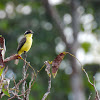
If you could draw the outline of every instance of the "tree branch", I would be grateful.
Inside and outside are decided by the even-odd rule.
[[[94,77],[94,82],[93,83],[91,82],[89,77],[88,74],[82,66],[83,73],[84,72],[85,73],[89,83],[94,87],[96,93],[95,100],[100,100],[99,94],[96,88],[95,83],[95,79]]]
[[[42,99],[43,100],[45,100],[49,94],[50,93],[51,85],[51,77],[50,75],[48,82],[48,90],[47,91],[44,95]]]
[[[46,61],[44,62],[46,66],[45,70],[47,73],[49,77],[48,84],[48,89],[46,93],[44,95],[42,99],[43,100],[45,100],[49,94],[50,93],[51,85],[51,78],[50,67],[51,67],[49,63],[49,61]]]
[[[11,56],[6,58],[5,60],[4,58],[4,63],[8,62],[12,60],[19,59],[21,59],[21,56],[17,54],[15,54]]]
[[[26,75],[26,53],[24,53],[25,57],[25,59],[24,64],[22,72],[23,76],[23,79],[25,79]],[[22,85],[22,94],[24,94],[23,96],[23,100],[27,99],[26,98],[25,94],[24,95],[25,92],[25,88],[26,80],[25,80]]]
[[[26,100],[29,100],[29,96],[31,89],[31,85],[33,81],[34,77],[34,73],[32,73],[31,80],[29,83],[29,88],[26,95]]]

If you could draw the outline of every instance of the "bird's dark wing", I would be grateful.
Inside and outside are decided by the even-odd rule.
[[[18,54],[18,52],[24,44],[26,41],[26,37],[23,37],[21,41],[20,41],[18,45],[17,52]]]

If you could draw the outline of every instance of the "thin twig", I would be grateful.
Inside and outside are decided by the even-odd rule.
[[[25,71],[26,67],[26,62],[25,63],[24,61],[23,71],[22,69],[23,79],[25,79],[26,75],[26,69]],[[26,81],[27,80],[23,81],[22,88],[22,93],[26,93],[25,92],[25,87]],[[25,100],[26,97],[25,94],[23,96],[23,100]],[[26,61],[26,56],[25,57],[25,61]],[[25,53],[24,52],[24,54],[25,54]]]
[[[16,96],[12,96],[12,97],[7,100],[10,100],[16,98],[14,97]]]
[[[21,58],[27,65],[28,66],[34,71],[34,75],[37,76],[37,75],[34,68],[30,65],[30,63],[25,60],[26,59]],[[26,70],[24,71],[27,71],[27,67]]]
[[[4,60],[6,49],[5,43],[5,39],[4,38],[0,36],[0,44],[1,48],[3,48],[2,52],[2,56],[3,60]]]
[[[30,90],[28,89],[31,89],[35,82],[37,76],[35,76],[35,78],[30,88],[29,88],[25,91],[26,92],[21,94],[17,96],[19,96],[19,97],[24,95],[25,94]]]
[[[20,84],[26,80],[29,74],[27,74],[25,78],[26,79],[21,79],[17,84],[16,86],[19,87]]]
[[[34,73],[32,73],[31,80],[29,83],[29,90],[27,91],[26,100],[29,100],[29,96],[31,89],[31,85],[33,81],[34,77]]]
[[[96,94],[96,98],[95,96],[96,100],[100,100],[100,98],[97,90],[95,84],[95,82],[92,83],[90,80],[88,75],[84,68],[82,66],[82,69],[86,75],[89,83],[94,87]],[[94,81],[95,81],[95,80],[94,79]]]
[[[50,69],[51,67],[49,61],[46,61],[44,62],[46,66],[45,70],[47,73],[49,77],[48,83],[48,87],[47,91],[44,95],[42,99],[43,100],[45,100],[49,94],[50,93],[51,85],[51,76]]]
[[[96,94],[96,98],[95,96],[96,100],[100,100],[100,98],[97,90],[95,84],[95,78],[93,76],[93,81],[94,79],[93,83],[91,82],[87,72],[85,70],[83,66],[79,60],[72,54],[68,52],[65,53],[68,54],[75,58],[75,59],[80,63],[82,71],[85,73],[89,83],[94,87]]]
[[[10,89],[11,94],[12,92],[12,91],[16,89],[17,86],[17,91],[19,89],[19,85],[26,80],[29,74],[27,74],[25,79],[21,79],[16,85],[15,87],[14,85],[14,87]]]
[[[35,76],[34,74],[34,80],[30,88],[28,88],[25,92],[26,94],[28,90],[29,92],[29,89],[31,89],[35,82],[37,77],[37,73]]]
[[[95,98],[96,100],[100,100],[100,98],[97,90],[95,84],[95,77],[93,77],[93,83],[94,81],[93,85],[94,83],[94,88],[96,92],[96,97]]]
[[[5,79],[5,76],[8,70],[8,66],[7,66],[4,72],[3,76]]]
[[[13,96],[7,100],[11,100],[15,98],[18,98],[18,100],[23,100],[17,95],[15,95]]]
[[[88,100],[90,100],[92,94],[91,92],[88,98]]]
[[[17,90],[19,89],[17,88],[14,76],[13,78],[15,89],[15,94],[18,94]]]
[[[48,82],[48,90],[47,91],[44,95],[42,99],[43,100],[45,100],[49,94],[50,93],[51,85],[51,77],[50,75]]]

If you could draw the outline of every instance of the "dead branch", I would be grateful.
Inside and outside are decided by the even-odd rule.
[[[5,76],[8,70],[8,66],[7,66],[4,72],[3,76],[5,79]]]
[[[12,60],[19,59],[21,59],[21,56],[17,54],[15,54],[11,56],[6,58],[5,60],[4,58],[4,63],[8,62]]]
[[[21,79],[16,85],[18,88],[20,84],[26,80],[29,74],[27,74],[25,78],[26,79]]]
[[[82,66],[83,73],[84,72],[85,73],[89,83],[94,87],[96,93],[95,100],[100,100],[99,94],[96,88],[95,84],[95,80],[94,78],[94,83],[91,82],[89,77],[88,74]]]
[[[26,80],[29,74],[27,74],[25,78],[26,79],[21,79],[16,85],[15,79],[14,82],[14,87],[11,89],[10,89],[9,93],[13,94],[13,97],[12,97],[7,100],[15,99],[13,98],[18,98],[18,100],[22,100],[21,99],[20,97],[24,95],[24,93],[20,95],[18,95],[19,89],[19,85]],[[15,90],[14,92],[12,91]]]
[[[51,85],[51,77],[50,75],[48,82],[48,90],[47,91],[44,95],[42,99],[43,100],[45,100],[49,94],[50,93]]]
[[[31,85],[33,81],[34,77],[34,73],[32,73],[31,80],[29,83],[29,88],[26,95],[26,100],[29,100],[29,96],[31,89]]]
[[[88,100],[92,99],[91,98],[92,93],[91,92],[88,98]]]
[[[22,72],[23,76],[23,80],[24,80],[26,76],[26,72],[25,69],[26,63],[24,61],[24,64]],[[22,86],[22,95],[24,92],[25,94],[25,87],[26,81],[23,81]],[[25,95],[24,93],[23,97],[23,100],[26,98]]]
[[[27,73],[26,68],[26,56],[27,58],[26,52],[24,52],[25,62],[24,60],[24,65],[22,71],[22,76],[24,80],[26,76],[26,71]],[[26,95],[23,93],[25,93],[26,88],[25,90],[26,84],[25,86],[26,82],[26,79],[22,84],[22,94],[24,94],[23,96],[23,100],[27,99],[26,98]]]
[[[45,100],[49,94],[50,93],[51,85],[51,78],[50,67],[51,67],[49,63],[49,61],[46,61],[44,62],[46,66],[45,70],[47,73],[49,77],[48,83],[48,87],[47,91],[44,95],[42,99],[43,100]]]
[[[18,100],[22,100],[19,96],[14,93],[12,94],[15,95],[8,99],[9,100],[13,100],[11,99],[17,98]]]
[[[6,52],[5,39],[2,37],[0,37],[0,47],[3,48],[2,53],[2,57],[4,61],[5,52]]]
[[[49,61],[46,61],[44,62],[47,67],[46,66],[45,70],[49,76],[51,75],[50,71],[51,65],[50,67]]]

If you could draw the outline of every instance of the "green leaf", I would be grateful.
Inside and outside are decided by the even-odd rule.
[[[3,88],[2,89],[3,93],[7,96],[10,97],[8,90],[7,86],[8,88],[8,84],[4,84]]]
[[[87,54],[87,52],[88,52],[91,46],[91,44],[87,42],[85,42],[81,44],[81,46]]]
[[[3,72],[4,66],[3,69],[1,65],[0,68],[0,77]]]

